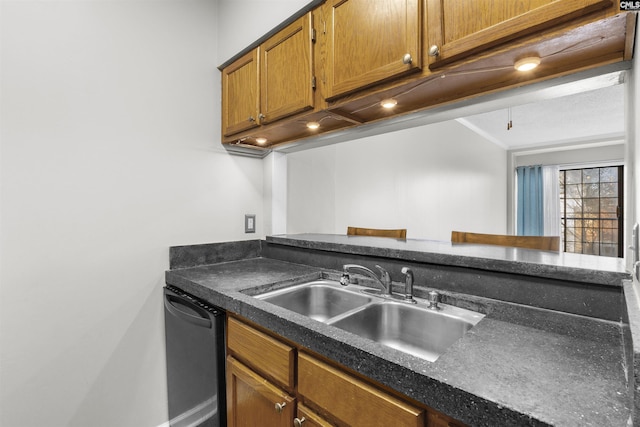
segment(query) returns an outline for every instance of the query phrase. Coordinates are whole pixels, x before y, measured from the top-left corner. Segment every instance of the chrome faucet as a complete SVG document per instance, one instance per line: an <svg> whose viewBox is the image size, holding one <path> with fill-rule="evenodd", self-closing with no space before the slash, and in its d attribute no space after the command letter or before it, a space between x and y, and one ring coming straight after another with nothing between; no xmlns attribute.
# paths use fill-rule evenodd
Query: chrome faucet
<svg viewBox="0 0 640 427"><path fill-rule="evenodd" d="M411 269L407 267L403 267L401 271L405 276L405 292L404 299L408 302L417 303L413 298L413 289L414 277L413 273Z"/></svg>
<svg viewBox="0 0 640 427"><path fill-rule="evenodd" d="M377 281L381 286L384 294L391 295L392 291L391 280L389 273L385 269L378 265L374 266L380 271L380 278L371 270L363 266L358 265L354 264L344 264L343 267L343 273L341 278L340 283L345 286L350 283L350 277L349 270L356 270L363 273L373 279Z"/></svg>

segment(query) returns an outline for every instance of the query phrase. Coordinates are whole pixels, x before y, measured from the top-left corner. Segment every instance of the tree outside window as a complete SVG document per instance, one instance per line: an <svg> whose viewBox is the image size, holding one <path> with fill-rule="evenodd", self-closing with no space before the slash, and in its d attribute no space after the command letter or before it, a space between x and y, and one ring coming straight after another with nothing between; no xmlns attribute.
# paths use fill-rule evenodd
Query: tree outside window
<svg viewBox="0 0 640 427"><path fill-rule="evenodd" d="M588 254L612 257L623 257L623 251L622 209L623 203L623 166L614 166L559 170L560 187L561 233L565 252Z"/></svg>

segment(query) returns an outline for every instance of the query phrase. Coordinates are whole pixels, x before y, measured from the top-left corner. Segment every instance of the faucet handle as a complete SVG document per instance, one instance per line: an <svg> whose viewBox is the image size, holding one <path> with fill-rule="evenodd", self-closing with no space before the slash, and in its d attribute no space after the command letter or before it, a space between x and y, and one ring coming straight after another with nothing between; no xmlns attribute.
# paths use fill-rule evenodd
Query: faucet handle
<svg viewBox="0 0 640 427"><path fill-rule="evenodd" d="M388 280L390 281L390 276L388 272L382 267L379 265L375 265L376 268L380 271L381 277L381 278L383 281Z"/></svg>
<svg viewBox="0 0 640 427"><path fill-rule="evenodd" d="M341 277L340 282L341 285L346 286L350 284L350 276L348 272L344 272Z"/></svg>
<svg viewBox="0 0 640 427"><path fill-rule="evenodd" d="M387 293L391 295L391 283L392 281L390 275L387 270L386 270L382 267L379 265L375 265L375 266L380 272L380 279L387 287Z"/></svg>

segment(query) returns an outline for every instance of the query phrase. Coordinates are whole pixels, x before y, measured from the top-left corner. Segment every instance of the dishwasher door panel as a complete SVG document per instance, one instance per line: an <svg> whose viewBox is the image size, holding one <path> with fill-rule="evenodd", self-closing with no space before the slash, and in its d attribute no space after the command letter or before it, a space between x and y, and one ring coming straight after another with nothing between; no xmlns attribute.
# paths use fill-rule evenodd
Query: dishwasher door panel
<svg viewBox="0 0 640 427"><path fill-rule="evenodd" d="M224 427L226 418L224 362L224 311L208 306L178 289L165 288L164 293L168 396L170 427Z"/></svg>

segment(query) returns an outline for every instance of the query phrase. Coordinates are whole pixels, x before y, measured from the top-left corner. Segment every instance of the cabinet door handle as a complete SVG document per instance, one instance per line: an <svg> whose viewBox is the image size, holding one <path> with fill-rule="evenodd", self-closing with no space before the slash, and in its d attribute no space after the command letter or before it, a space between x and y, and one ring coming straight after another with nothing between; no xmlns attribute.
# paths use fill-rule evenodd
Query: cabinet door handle
<svg viewBox="0 0 640 427"><path fill-rule="evenodd" d="M258 117L261 121L265 120L266 118L266 116L264 114L260 113Z"/></svg>
<svg viewBox="0 0 640 427"><path fill-rule="evenodd" d="M255 122L255 118L253 116L249 116L248 119L249 122Z"/></svg>
<svg viewBox="0 0 640 427"><path fill-rule="evenodd" d="M276 412L280 414L281 413L283 412L285 405L286 407L286 402L281 402L283 403L275 403L275 408Z"/></svg>
<svg viewBox="0 0 640 427"><path fill-rule="evenodd" d="M437 45L433 45L429 48L428 55L431 56L436 57L440 55L439 48Z"/></svg>
<svg viewBox="0 0 640 427"><path fill-rule="evenodd" d="M410 53L408 53L403 56L403 60L402 60L404 64L408 64L407 65L412 63L412 57Z"/></svg>
<svg viewBox="0 0 640 427"><path fill-rule="evenodd" d="M306 421L304 417L302 418L294 418L294 427L302 427L304 422Z"/></svg>

